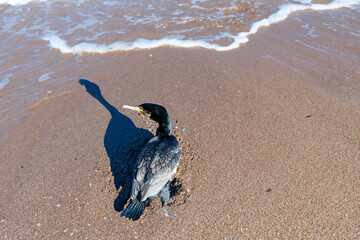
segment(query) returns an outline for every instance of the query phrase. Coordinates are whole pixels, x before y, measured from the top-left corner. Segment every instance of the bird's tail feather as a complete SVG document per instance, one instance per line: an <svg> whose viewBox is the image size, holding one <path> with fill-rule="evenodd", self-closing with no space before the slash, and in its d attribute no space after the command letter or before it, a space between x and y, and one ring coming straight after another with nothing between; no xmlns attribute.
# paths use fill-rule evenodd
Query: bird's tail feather
<svg viewBox="0 0 360 240"><path fill-rule="evenodd" d="M138 220L143 213L146 206L146 202L140 202L136 199L132 201L122 213L121 216L124 217L131 219L134 221Z"/></svg>

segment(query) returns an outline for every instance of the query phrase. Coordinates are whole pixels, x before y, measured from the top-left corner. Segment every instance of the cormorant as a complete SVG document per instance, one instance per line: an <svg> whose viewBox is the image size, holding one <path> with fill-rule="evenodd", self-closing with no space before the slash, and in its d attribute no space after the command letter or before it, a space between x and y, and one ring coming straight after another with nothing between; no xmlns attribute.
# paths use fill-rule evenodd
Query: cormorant
<svg viewBox="0 0 360 240"><path fill-rule="evenodd" d="M159 124L156 132L156 136L149 140L149 141L142 149L138 157L134 168L132 186L130 198L131 202L122 213L121 216L131 219L134 221L138 220L142 214L146 206L148 206L155 197L160 197L162 204L162 208L165 215L176 217L175 215L171 215L167 212L166 203L169 199L170 195L169 189L171 176L175 173L178 166L181 154L181 149L177 140L172 134L170 119L166 109L160 105L149 103L145 103L135 107L124 105L123 108L125 108L137 111L140 115L144 115Z"/></svg>

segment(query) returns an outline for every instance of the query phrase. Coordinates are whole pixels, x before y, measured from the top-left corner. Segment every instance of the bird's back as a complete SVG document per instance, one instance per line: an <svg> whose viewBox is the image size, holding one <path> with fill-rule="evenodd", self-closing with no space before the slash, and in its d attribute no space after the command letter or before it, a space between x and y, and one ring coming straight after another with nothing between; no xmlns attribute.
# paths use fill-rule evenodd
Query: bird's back
<svg viewBox="0 0 360 240"><path fill-rule="evenodd" d="M178 142L174 136L161 137L157 136L149 141L142 150L138 158L134 171L134 177L131 194L131 199L136 199L140 201L144 201L150 197L155 197L171 178L171 176L175 173L179 163L181 152Z"/></svg>

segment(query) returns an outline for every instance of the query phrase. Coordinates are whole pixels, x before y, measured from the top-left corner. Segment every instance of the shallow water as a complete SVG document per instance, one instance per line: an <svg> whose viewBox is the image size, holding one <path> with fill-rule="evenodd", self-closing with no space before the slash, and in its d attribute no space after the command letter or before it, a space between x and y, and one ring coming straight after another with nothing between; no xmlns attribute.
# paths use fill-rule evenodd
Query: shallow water
<svg viewBox="0 0 360 240"><path fill-rule="evenodd" d="M51 0L34 1L24 0L0 0L0 124L16 121L24 116L29 108L43 99L47 99L62 93L66 84L78 78L77 73L92 67L80 64L88 53L105 54L115 51L131 51L169 45L177 47L200 47L220 51L233 50L248 41L248 36L256 33L258 29L286 19L295 12L300 14L306 10L318 11L333 10L345 7L348 11L324 21L323 27L333 29L334 34L326 42L345 37L351 45L359 44L359 0L315 1L260 0L256 1L234 0L209 1L203 0L178 0L174 2L169 0L151 1L146 0L120 1L104 0L61 1ZM359 60L359 52L351 53L352 49L334 49L322 40L318 41L318 28L302 22L301 27L307 33L295 41L303 47L330 54L343 54L346 59ZM74 72L74 76L69 76L68 72ZM303 61L302 66L308 66Z"/></svg>

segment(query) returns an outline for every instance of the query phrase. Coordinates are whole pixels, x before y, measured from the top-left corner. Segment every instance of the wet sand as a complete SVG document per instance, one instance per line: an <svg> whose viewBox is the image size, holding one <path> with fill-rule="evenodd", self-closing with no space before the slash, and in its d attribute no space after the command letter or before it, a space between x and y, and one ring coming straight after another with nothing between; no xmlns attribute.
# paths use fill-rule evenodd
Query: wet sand
<svg viewBox="0 0 360 240"><path fill-rule="evenodd" d="M45 100L30 109L31 113L13 130L0 151L1 162L0 239L72 239L217 239L314 238L355 239L359 237L360 159L360 117L358 89L359 79L350 66L340 71L336 68L341 65L336 58L327 58L292 41L291 29L296 29L296 23L289 20L262 30L236 51L220 52L195 49L162 48L145 51L84 56L81 64L90 65L86 72L67 72L74 80L63 94ZM167 107L172 121L174 131L183 149L180 167L176 175L175 192L167 210L178 218L167 218L162 215L160 200L155 200L138 222L132 222L120 216L122 190L129 187L126 181L127 167L145 138L157 125L120 107L125 104L134 105L153 101ZM320 70L315 72L306 67L294 69L293 61L283 56L284 49L290 57L300 52L315 63L321 58ZM341 78L343 74L353 75L351 86L339 86L333 78ZM314 21L310 11L308 19ZM127 141L126 134L133 137Z"/></svg>

